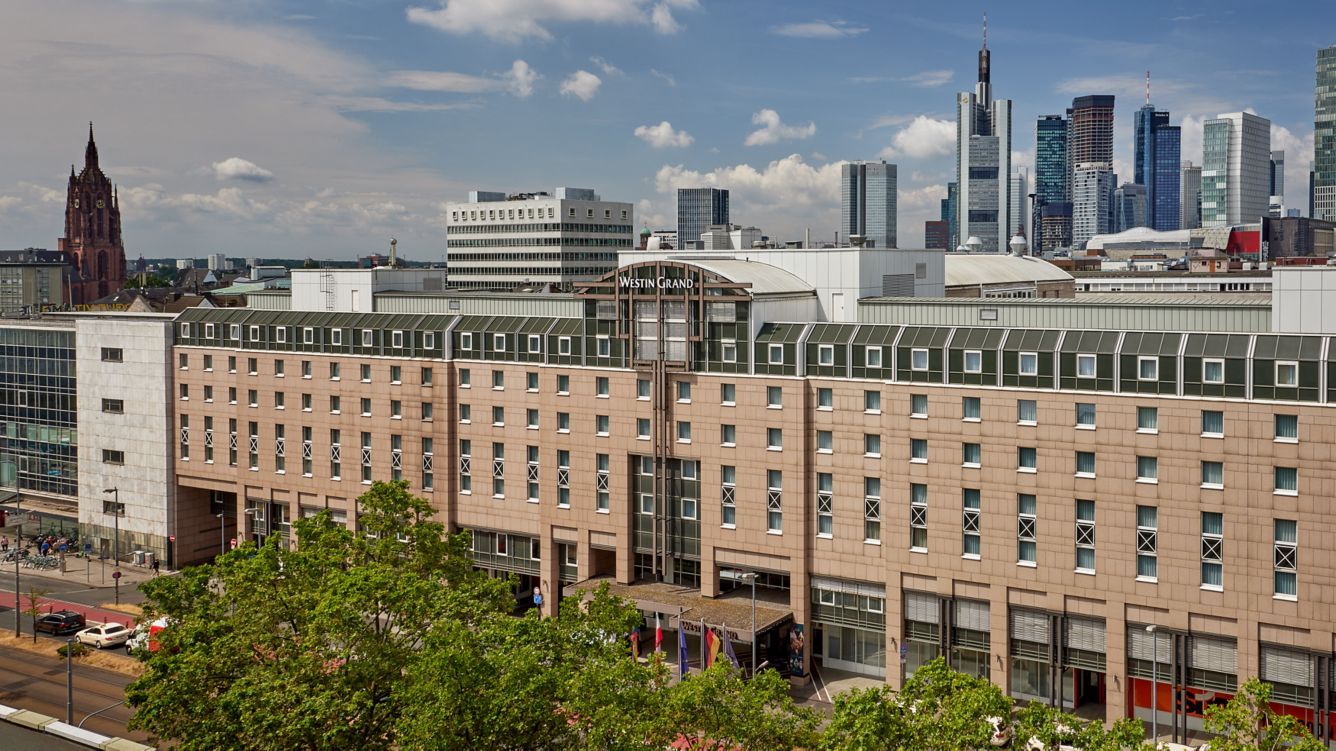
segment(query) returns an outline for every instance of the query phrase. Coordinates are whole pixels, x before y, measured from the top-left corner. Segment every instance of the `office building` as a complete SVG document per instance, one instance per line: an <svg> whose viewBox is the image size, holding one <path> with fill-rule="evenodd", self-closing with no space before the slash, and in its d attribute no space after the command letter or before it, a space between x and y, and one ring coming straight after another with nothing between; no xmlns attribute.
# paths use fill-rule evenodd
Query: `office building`
<svg viewBox="0 0 1336 751"><path fill-rule="evenodd" d="M1075 170L1084 164L1113 164L1113 146L1115 97L1111 95L1088 95L1074 98L1071 108L1067 110L1068 139L1067 161L1069 182L1075 181ZM1074 186L1071 190L1074 197Z"/></svg>
<svg viewBox="0 0 1336 751"><path fill-rule="evenodd" d="M925 236L924 247L930 249L950 250L949 224L943 220L926 220L924 224L924 232Z"/></svg>
<svg viewBox="0 0 1336 751"><path fill-rule="evenodd" d="M986 28L984 42L978 54L978 76L974 92L958 92L956 99L956 182L958 186L957 240L963 247L970 238L978 238L977 252L993 253L1005 252L1014 226L1010 216L1011 198L1012 102L1008 99L993 99L990 77L990 53L986 46Z"/></svg>
<svg viewBox="0 0 1336 751"><path fill-rule="evenodd" d="M960 243L957 225L959 200L958 195L958 183L950 182L947 186L948 196L943 203L943 214L941 218L948 222L949 244L948 250L954 250Z"/></svg>
<svg viewBox="0 0 1336 751"><path fill-rule="evenodd" d="M1157 110L1149 102L1135 113L1134 164L1133 182L1145 187L1146 219L1144 226L1163 231L1179 229L1181 222L1180 213L1180 158L1181 128L1169 124L1169 112Z"/></svg>
<svg viewBox="0 0 1336 751"><path fill-rule="evenodd" d="M1194 166L1192 162L1186 161L1182 163L1180 177L1180 201L1181 229L1193 229L1201 227L1201 203L1202 171L1200 166Z"/></svg>
<svg viewBox="0 0 1336 751"><path fill-rule="evenodd" d="M677 236L679 249L699 249L700 234L713 225L725 225L730 223L730 198L728 189L703 188L678 188L677 193Z"/></svg>
<svg viewBox="0 0 1336 751"><path fill-rule="evenodd" d="M1010 186L1010 203L1008 213L1012 227L1010 234L1014 235L1018 233L1027 238L1030 236L1028 217L1029 173L1024 167L1017 167L1012 170Z"/></svg>
<svg viewBox="0 0 1336 751"><path fill-rule="evenodd" d="M0 315L12 316L34 311L62 306L69 302L67 295L67 283L72 275L66 254L56 251L28 248L23 250L0 251Z"/></svg>
<svg viewBox="0 0 1336 751"><path fill-rule="evenodd" d="M1033 223L1037 228L1043 225L1043 208L1049 204L1066 203L1070 201L1070 176L1067 163L1067 148L1068 126L1063 115L1046 115L1038 118L1036 125L1036 137L1033 215ZM1049 248L1045 246L1045 232L1036 231L1031 242L1036 253ZM1069 234L1069 228L1063 235Z"/></svg>
<svg viewBox="0 0 1336 751"><path fill-rule="evenodd" d="M1270 120L1249 113L1240 112L1223 114L1203 124L1202 202L1202 227L1219 227L1257 221L1268 212L1270 179Z"/></svg>
<svg viewBox="0 0 1336 751"><path fill-rule="evenodd" d="M1314 155L1313 170L1310 176L1310 217L1328 221L1336 221L1336 44L1318 51L1316 64Z"/></svg>
<svg viewBox="0 0 1336 751"><path fill-rule="evenodd" d="M1069 202L1054 202L1044 205L1041 211L1041 226L1040 239L1044 250L1048 251L1072 247L1072 221L1073 205Z"/></svg>
<svg viewBox="0 0 1336 751"><path fill-rule="evenodd" d="M231 267L226 254L220 253L216 253L207 255L207 268L212 271L230 271Z"/></svg>
<svg viewBox="0 0 1336 751"><path fill-rule="evenodd" d="M1114 203L1114 232L1121 232L1136 227L1147 227L1147 207L1148 203L1146 186L1132 183L1125 183L1115 190Z"/></svg>
<svg viewBox="0 0 1336 751"><path fill-rule="evenodd" d="M897 241L897 165L880 162L850 162L841 166L841 241L848 244L850 236L862 236L867 247L895 248Z"/></svg>
<svg viewBox="0 0 1336 751"><path fill-rule="evenodd" d="M736 225L713 225L701 234L701 250L742 250L751 248L758 243L764 242L765 238L760 229L756 227L744 227Z"/></svg>
<svg viewBox="0 0 1336 751"><path fill-rule="evenodd" d="M449 283L452 287L508 289L537 286L567 289L576 283L597 278L616 266L616 254L635 246L633 207L631 203L604 201L592 190L580 188L557 188L555 195L544 192L515 194L472 191L467 202L446 204Z"/></svg>
<svg viewBox="0 0 1336 751"><path fill-rule="evenodd" d="M1072 243L1075 248L1084 247L1085 242L1096 235L1111 233L1114 221L1114 198L1116 177L1109 164L1101 163L1078 165L1073 177L1072 230Z"/></svg>
<svg viewBox="0 0 1336 751"><path fill-rule="evenodd" d="M1286 153L1282 150L1273 150L1270 154L1269 195L1269 204L1267 216L1275 218L1281 218L1285 216L1284 166Z"/></svg>

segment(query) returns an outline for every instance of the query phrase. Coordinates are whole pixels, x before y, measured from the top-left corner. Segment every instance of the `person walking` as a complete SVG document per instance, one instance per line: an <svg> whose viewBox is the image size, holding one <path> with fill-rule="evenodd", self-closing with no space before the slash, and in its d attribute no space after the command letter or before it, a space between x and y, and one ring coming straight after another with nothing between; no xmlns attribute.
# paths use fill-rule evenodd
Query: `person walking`
<svg viewBox="0 0 1336 751"><path fill-rule="evenodd" d="M160 561L156 558L155 558L152 565L152 569L155 576L157 576L160 572Z"/></svg>

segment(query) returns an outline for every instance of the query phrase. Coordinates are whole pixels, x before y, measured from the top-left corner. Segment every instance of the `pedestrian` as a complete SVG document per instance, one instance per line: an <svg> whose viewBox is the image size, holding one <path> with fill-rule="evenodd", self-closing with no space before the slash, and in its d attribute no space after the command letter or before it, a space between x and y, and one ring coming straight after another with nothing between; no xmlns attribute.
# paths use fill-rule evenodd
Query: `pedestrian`
<svg viewBox="0 0 1336 751"><path fill-rule="evenodd" d="M155 558L152 565L153 572L156 577L160 572L160 561L156 558Z"/></svg>
<svg viewBox="0 0 1336 751"><path fill-rule="evenodd" d="M0 537L0 552L8 553L9 543L8 537Z"/></svg>

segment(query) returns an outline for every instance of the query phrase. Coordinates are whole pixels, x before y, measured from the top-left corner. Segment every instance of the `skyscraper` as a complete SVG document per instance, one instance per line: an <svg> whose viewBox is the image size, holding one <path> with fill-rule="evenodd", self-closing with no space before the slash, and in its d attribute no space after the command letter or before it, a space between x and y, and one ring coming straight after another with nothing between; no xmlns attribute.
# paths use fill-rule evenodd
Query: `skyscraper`
<svg viewBox="0 0 1336 751"><path fill-rule="evenodd" d="M1133 183L1125 183L1115 190L1114 203L1114 222L1113 231L1120 232L1136 227L1147 227L1147 191L1145 186Z"/></svg>
<svg viewBox="0 0 1336 751"><path fill-rule="evenodd" d="M1082 247L1092 236L1113 231L1115 177L1108 163L1084 163L1078 165L1074 173L1073 184L1072 242L1075 247Z"/></svg>
<svg viewBox="0 0 1336 751"><path fill-rule="evenodd" d="M1270 120L1245 112L1223 114L1205 122L1203 129L1202 202L1202 227L1228 226L1257 221L1267 213L1270 166Z"/></svg>
<svg viewBox="0 0 1336 751"><path fill-rule="evenodd" d="M1336 45L1318 51L1316 66L1314 157L1313 176L1309 186L1312 194L1310 217L1336 222Z"/></svg>
<svg viewBox="0 0 1336 751"><path fill-rule="evenodd" d="M1157 110L1149 101L1134 114L1134 183L1145 187L1146 216L1144 225L1159 230L1179 229L1180 224L1179 174L1181 133L1179 126L1169 125L1169 112Z"/></svg>
<svg viewBox="0 0 1336 751"><path fill-rule="evenodd" d="M1009 234L1015 235L1019 230L1027 239L1031 236L1027 220L1026 204L1028 195L1029 178L1028 171L1022 167L1017 167L1012 170L1010 186L1009 218L1010 222Z"/></svg>
<svg viewBox="0 0 1336 751"><path fill-rule="evenodd" d="M1192 229L1201 227L1201 210L1202 170L1200 166L1194 166L1191 161L1184 161L1181 166L1180 193L1180 229Z"/></svg>
<svg viewBox="0 0 1336 751"><path fill-rule="evenodd" d="M946 213L941 217L948 222L948 235L949 239L948 250L953 250L962 242L958 236L958 228L957 224L959 200L958 182L950 182L947 187L948 193L944 208Z"/></svg>
<svg viewBox="0 0 1336 751"><path fill-rule="evenodd" d="M1075 170L1082 164L1105 164L1111 167L1113 163L1113 145L1115 97L1111 95L1089 95L1075 98L1071 108L1067 111L1068 133L1068 149L1067 160L1069 185L1074 178Z"/></svg>
<svg viewBox="0 0 1336 751"><path fill-rule="evenodd" d="M1272 150L1270 154L1269 189L1269 203L1268 216L1275 218L1283 217L1285 212L1284 205L1284 196L1285 192L1284 181L1285 150Z"/></svg>
<svg viewBox="0 0 1336 751"><path fill-rule="evenodd" d="M725 225L730 223L729 202L729 193L728 189L712 188L679 188L677 194L678 236L678 249L699 249L700 235L712 225Z"/></svg>
<svg viewBox="0 0 1336 751"><path fill-rule="evenodd" d="M1068 141L1068 123L1062 115L1044 115L1036 121L1036 142L1034 188L1035 198L1033 212L1038 219L1032 223L1033 227L1058 222L1061 215L1049 214L1051 222L1041 219L1044 215L1043 209L1046 205L1070 202L1069 177L1067 161ZM1047 239L1052 234L1033 231L1032 246L1037 251L1045 248ZM1063 236L1071 234L1069 227Z"/></svg>
<svg viewBox="0 0 1336 751"><path fill-rule="evenodd" d="M853 162L844 164L841 169L841 240L847 242L852 235L863 235L870 247L895 248L897 241L897 165L880 162Z"/></svg>
<svg viewBox="0 0 1336 751"><path fill-rule="evenodd" d="M1006 251L1010 235L1011 139L1011 100L993 100L990 78L990 54L986 45L987 27L985 18L983 45L978 54L978 75L975 91L957 93L956 181L958 185L957 226L957 242L964 244L971 236L980 239L980 252L994 253Z"/></svg>

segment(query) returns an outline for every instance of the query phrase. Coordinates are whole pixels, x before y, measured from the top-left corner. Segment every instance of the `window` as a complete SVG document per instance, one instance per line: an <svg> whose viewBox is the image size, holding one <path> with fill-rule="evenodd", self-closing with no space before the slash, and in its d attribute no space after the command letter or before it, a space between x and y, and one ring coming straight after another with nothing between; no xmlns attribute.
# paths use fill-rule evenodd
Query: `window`
<svg viewBox="0 0 1336 751"><path fill-rule="evenodd" d="M392 365L390 368L390 382L394 385L402 384L402 367L398 365Z"/></svg>
<svg viewBox="0 0 1336 751"><path fill-rule="evenodd" d="M504 475L505 469L504 444L495 442L492 445L493 460L492 463L492 489L493 497L498 498L503 498L505 494L504 487Z"/></svg>
<svg viewBox="0 0 1336 751"><path fill-rule="evenodd" d="M248 374L253 376L258 374L258 358L248 358L247 361L248 370Z"/></svg>
<svg viewBox="0 0 1336 751"><path fill-rule="evenodd" d="M240 341L241 337L241 328L240 324L231 324L229 327L229 339Z"/></svg>
<svg viewBox="0 0 1336 751"><path fill-rule="evenodd" d="M103 463L115 465L124 465L124 452L120 450L102 449L102 459Z"/></svg>
<svg viewBox="0 0 1336 751"><path fill-rule="evenodd" d="M778 470L767 470L767 532L773 534L782 534L783 505L782 478L782 472Z"/></svg>
<svg viewBox="0 0 1336 751"><path fill-rule="evenodd" d="M109 399L105 398L101 400L102 404L102 410L104 413L117 414L124 414L124 401L120 399Z"/></svg>
<svg viewBox="0 0 1336 751"><path fill-rule="evenodd" d="M422 341L423 349L428 350L435 350L435 332L424 332L422 336Z"/></svg>
<svg viewBox="0 0 1336 751"><path fill-rule="evenodd" d="M1078 354L1076 357L1076 373L1078 378L1093 378L1097 376L1096 356L1092 354Z"/></svg>
<svg viewBox="0 0 1336 751"><path fill-rule="evenodd" d="M927 371L929 367L929 351L924 348L915 348L911 350L911 370L916 371Z"/></svg>
<svg viewBox="0 0 1336 751"><path fill-rule="evenodd" d="M471 388L471 370L467 368L461 368L458 372L458 379L460 388Z"/></svg>
<svg viewBox="0 0 1336 751"><path fill-rule="evenodd" d="M721 404L724 406L732 406L736 404L736 388L734 383L723 383L721 386ZM648 392L645 397L648 398ZM645 385L648 386L648 381Z"/></svg>
<svg viewBox="0 0 1336 751"><path fill-rule="evenodd" d="M782 450L782 429L778 428L767 428L767 450L778 451Z"/></svg>
<svg viewBox="0 0 1336 751"><path fill-rule="evenodd" d="M977 468L981 465L981 445L977 443L967 442L962 444L962 463L964 467Z"/></svg>
<svg viewBox="0 0 1336 751"><path fill-rule="evenodd" d="M541 336L536 334L531 334L527 336L527 351L530 353L538 354L542 352L541 341Z"/></svg>
<svg viewBox="0 0 1336 751"><path fill-rule="evenodd" d="M1157 458L1153 457L1137 456L1136 460L1137 482L1158 483L1158 463Z"/></svg>
<svg viewBox="0 0 1336 751"><path fill-rule="evenodd" d="M817 449L818 453L832 453L833 449L833 435L832 431L826 430L817 430Z"/></svg>
<svg viewBox="0 0 1336 751"><path fill-rule="evenodd" d="M420 378L422 386L429 386L433 385L433 369L429 367L422 367L420 370Z"/></svg>
<svg viewBox="0 0 1336 751"><path fill-rule="evenodd" d="M867 390L864 393L864 410L866 413L879 414L881 407L881 395L879 391Z"/></svg>
<svg viewBox="0 0 1336 751"><path fill-rule="evenodd" d="M1157 507L1137 505L1136 510L1136 549L1137 559L1136 578L1140 581L1156 581L1158 568L1157 538L1158 534L1158 511Z"/></svg>
<svg viewBox="0 0 1336 751"><path fill-rule="evenodd" d="M1145 433L1158 433L1158 408L1154 407L1137 407L1137 431Z"/></svg>
<svg viewBox="0 0 1336 751"><path fill-rule="evenodd" d="M881 536L881 502L880 479L876 477L865 477L864 518L864 542L880 544Z"/></svg>
<svg viewBox="0 0 1336 751"><path fill-rule="evenodd" d="M421 445L422 447L422 476L421 485L424 490L432 490L434 486L434 464L433 439L429 437L423 437Z"/></svg>
<svg viewBox="0 0 1336 751"><path fill-rule="evenodd" d="M471 479L471 440L464 439L459 441L459 472L460 492L464 494L471 494L472 486Z"/></svg>
<svg viewBox="0 0 1336 751"><path fill-rule="evenodd" d="M650 440L650 420L646 418L637 418L636 424L637 428L637 439L642 440Z"/></svg>
<svg viewBox="0 0 1336 751"><path fill-rule="evenodd" d="M492 350L495 352L502 353L506 352L507 344L507 339L505 334L493 334L493 343Z"/></svg>
<svg viewBox="0 0 1336 751"><path fill-rule="evenodd" d="M204 385L204 401L208 403L213 403L213 386L208 384Z"/></svg>
<svg viewBox="0 0 1336 751"><path fill-rule="evenodd" d="M276 410L285 410L285 392L274 392L274 404Z"/></svg>
<svg viewBox="0 0 1336 751"><path fill-rule="evenodd" d="M766 389L767 408L782 408L783 398L782 388L771 386Z"/></svg>
<svg viewBox="0 0 1336 751"><path fill-rule="evenodd" d="M259 431L257 422L252 421L248 423L248 467L252 470L258 470L259 466Z"/></svg>
<svg viewBox="0 0 1336 751"><path fill-rule="evenodd" d="M528 502L538 502L540 498L540 485L539 446L529 445L526 452L527 456L526 476L527 498Z"/></svg>
<svg viewBox="0 0 1336 751"><path fill-rule="evenodd" d="M371 398L360 398L361 410L361 415L365 417L371 415Z"/></svg>
<svg viewBox="0 0 1336 751"><path fill-rule="evenodd" d="M1206 589L1223 590L1223 515L1218 512L1202 512L1201 517L1201 586Z"/></svg>
<svg viewBox="0 0 1336 751"><path fill-rule="evenodd" d="M881 438L879 434L864 434L864 453L865 457L880 458L881 454Z"/></svg>
<svg viewBox="0 0 1336 751"><path fill-rule="evenodd" d="M779 365L784 363L784 348L782 344L770 344L768 347L768 363L774 365Z"/></svg>
<svg viewBox="0 0 1336 751"><path fill-rule="evenodd" d="M1204 359L1202 362L1202 381L1206 384L1224 384L1224 359Z"/></svg>
<svg viewBox="0 0 1336 751"><path fill-rule="evenodd" d="M982 373L982 355L981 351L975 350L968 350L964 352L964 372L969 373Z"/></svg>
<svg viewBox="0 0 1336 751"><path fill-rule="evenodd" d="M434 414L434 405L430 402L421 402L421 419L424 421L429 421L433 420Z"/></svg>
<svg viewBox="0 0 1336 751"><path fill-rule="evenodd" d="M237 466L238 443L237 419L229 419L229 466ZM338 479L336 474L335 479Z"/></svg>
<svg viewBox="0 0 1336 751"><path fill-rule="evenodd" d="M737 347L736 340L732 339L723 339L721 342L721 361L725 363L737 363Z"/></svg>
<svg viewBox="0 0 1336 751"><path fill-rule="evenodd" d="M910 487L910 531L911 551L926 552L928 548L927 510L928 494L926 485L914 483Z"/></svg>
<svg viewBox="0 0 1336 751"><path fill-rule="evenodd" d="M207 372L213 372L213 356L208 354L203 356L203 369Z"/></svg>
<svg viewBox="0 0 1336 751"><path fill-rule="evenodd" d="M981 503L980 490L967 488L962 490L962 507L963 556L976 559L980 557L981 547L980 516L981 512Z"/></svg>
<svg viewBox="0 0 1336 751"><path fill-rule="evenodd" d="M829 538L833 536L833 475L829 473L817 473L817 531L818 537Z"/></svg>
<svg viewBox="0 0 1336 751"><path fill-rule="evenodd" d="M301 360L300 365L301 377L305 379L312 379L312 363L308 360Z"/></svg>
<svg viewBox="0 0 1336 751"><path fill-rule="evenodd" d="M1297 521L1276 519L1274 523L1273 563L1274 571L1274 596L1281 599L1297 599Z"/></svg>
<svg viewBox="0 0 1336 751"><path fill-rule="evenodd" d="M232 405L237 404L237 387L228 387L228 403Z"/></svg>
<svg viewBox="0 0 1336 751"><path fill-rule="evenodd" d="M493 370L491 373L491 379L492 389L497 391L504 390L505 386L504 377L504 371L500 370Z"/></svg>
<svg viewBox="0 0 1336 751"><path fill-rule="evenodd" d="M570 416L568 412L557 412L557 428L559 433L569 433L570 429Z"/></svg>
<svg viewBox="0 0 1336 751"><path fill-rule="evenodd" d="M881 368L883 363L883 352L881 346L866 346L865 353L866 366L869 368Z"/></svg>
<svg viewBox="0 0 1336 751"><path fill-rule="evenodd" d="M1026 400L1022 399L1017 401L1017 423L1023 425L1033 425L1037 424L1037 405L1035 400Z"/></svg>
<svg viewBox="0 0 1336 751"><path fill-rule="evenodd" d="M1298 364L1295 362L1277 362L1275 365L1275 386L1293 387L1298 385Z"/></svg>
<svg viewBox="0 0 1336 751"><path fill-rule="evenodd" d="M911 394L911 410L910 415L914 418L927 418L928 414L928 396L925 394Z"/></svg>
<svg viewBox="0 0 1336 751"><path fill-rule="evenodd" d="M459 414L459 422L463 424L467 424L471 423L471 405L467 404L461 404L458 406Z"/></svg>
<svg viewBox="0 0 1336 751"><path fill-rule="evenodd" d="M374 331L370 329L363 329L361 332L361 346L369 348L374 346Z"/></svg>
<svg viewBox="0 0 1336 751"><path fill-rule="evenodd" d="M499 427L504 426L504 408L499 406L492 406L492 425Z"/></svg>
<svg viewBox="0 0 1336 751"><path fill-rule="evenodd" d="M603 513L608 513L610 509L610 458L608 454L596 454L596 511Z"/></svg>
<svg viewBox="0 0 1336 751"><path fill-rule="evenodd" d="M599 335L601 336L596 337L596 355L602 358L606 358L611 356L610 340L608 336Z"/></svg>
<svg viewBox="0 0 1336 751"><path fill-rule="evenodd" d="M817 409L823 411L831 411L833 408L833 390L830 388L817 388Z"/></svg>
<svg viewBox="0 0 1336 751"><path fill-rule="evenodd" d="M736 426L732 424L721 424L721 446L732 447L736 445Z"/></svg>
<svg viewBox="0 0 1336 751"><path fill-rule="evenodd" d="M1201 461L1201 484L1202 488L1219 489L1223 488L1223 463L1218 461Z"/></svg>
<svg viewBox="0 0 1336 751"><path fill-rule="evenodd" d="M205 416L204 421L204 460L211 465L214 461L214 418L210 416Z"/></svg>
<svg viewBox="0 0 1336 751"><path fill-rule="evenodd" d="M557 376L557 391L558 395L569 395L569 375L561 374Z"/></svg>
<svg viewBox="0 0 1336 751"><path fill-rule="evenodd" d="M817 364L821 366L832 366L834 363L834 346L830 344L820 344L818 347L818 357Z"/></svg>
<svg viewBox="0 0 1336 751"><path fill-rule="evenodd" d="M596 435L605 437L609 435L610 420L608 415L596 415Z"/></svg>
<svg viewBox="0 0 1336 751"><path fill-rule="evenodd" d="M691 399L691 386L690 382L684 381L680 381L676 382L677 400L680 403L690 403ZM606 387L606 379L604 379L604 384Z"/></svg>
<svg viewBox="0 0 1336 751"><path fill-rule="evenodd" d="M257 389L248 389L248 406L252 408L258 407L259 402Z"/></svg>
<svg viewBox="0 0 1336 751"><path fill-rule="evenodd" d="M330 330L331 338L331 344L337 346L342 346L342 328L335 328Z"/></svg>
<svg viewBox="0 0 1336 751"><path fill-rule="evenodd" d="M928 460L928 445L926 439L911 439L910 444L910 448L911 462L926 463Z"/></svg>
<svg viewBox="0 0 1336 751"><path fill-rule="evenodd" d="M601 376L595 378L596 396L603 398L608 398L610 394L609 378Z"/></svg>
<svg viewBox="0 0 1336 751"><path fill-rule="evenodd" d="M1145 381L1154 381L1158 379L1158 369L1159 361L1157 357L1149 356L1138 356L1138 380Z"/></svg>
<svg viewBox="0 0 1336 751"><path fill-rule="evenodd" d="M178 357L179 365L179 370L189 370L188 357L188 353L180 353Z"/></svg>
<svg viewBox="0 0 1336 751"><path fill-rule="evenodd" d="M467 350L473 349L473 340L471 332L463 332L459 334L460 340L460 349Z"/></svg>
<svg viewBox="0 0 1336 751"><path fill-rule="evenodd" d="M729 528L734 528L736 523L736 467L729 465L721 465L721 512L722 526Z"/></svg>
<svg viewBox="0 0 1336 751"><path fill-rule="evenodd" d="M1298 472L1297 468L1291 467L1276 467L1274 470L1274 493L1280 495L1297 495L1298 491Z"/></svg>
<svg viewBox="0 0 1336 751"><path fill-rule="evenodd" d="M1096 474L1096 456L1094 452L1084 451L1077 451L1075 454L1075 472L1076 476L1081 477L1093 478Z"/></svg>
<svg viewBox="0 0 1336 751"><path fill-rule="evenodd" d="M1031 494L1021 494L1017 496L1018 512L1017 521L1018 563L1029 565L1037 564L1037 506L1036 497Z"/></svg>
<svg viewBox="0 0 1336 751"><path fill-rule="evenodd" d="M539 429L539 411L536 409L526 409L526 429Z"/></svg>
<svg viewBox="0 0 1336 751"><path fill-rule="evenodd" d="M1095 555L1095 502L1091 500L1081 500L1077 499L1076 505L1075 549L1076 569L1078 573L1095 573L1096 560Z"/></svg>
<svg viewBox="0 0 1336 751"><path fill-rule="evenodd" d="M1274 440L1277 442L1297 442L1298 438L1298 415L1278 414L1274 416Z"/></svg>
<svg viewBox="0 0 1336 751"><path fill-rule="evenodd" d="M1018 471L1023 472L1037 472L1037 449L1033 447L1018 447Z"/></svg>
<svg viewBox="0 0 1336 751"><path fill-rule="evenodd" d="M179 385L179 395L181 400L189 400L189 385L184 383Z"/></svg>
<svg viewBox="0 0 1336 751"><path fill-rule="evenodd" d="M571 354L571 337L567 336L560 336L558 339L558 354L560 355L567 356Z"/></svg>
<svg viewBox="0 0 1336 751"><path fill-rule="evenodd" d="M1075 405L1076 417L1076 427L1086 429L1094 428L1096 423L1096 405L1092 403L1078 403Z"/></svg>
<svg viewBox="0 0 1336 751"><path fill-rule="evenodd" d="M968 421L979 421L981 418L981 400L977 397L962 397L962 406L963 420Z"/></svg>
<svg viewBox="0 0 1336 751"><path fill-rule="evenodd" d="M341 380L341 373L340 364L336 362L329 364L329 379L332 381L337 381Z"/></svg>
<svg viewBox="0 0 1336 751"><path fill-rule="evenodd" d="M228 368L228 373L236 373L237 360L236 356L228 356L227 360Z"/></svg>
<svg viewBox="0 0 1336 751"><path fill-rule="evenodd" d="M677 441L680 443L691 443L691 423L688 421L677 421Z"/></svg>
<svg viewBox="0 0 1336 751"><path fill-rule="evenodd" d="M1026 376L1033 376L1038 374L1038 357L1037 353L1029 352L1021 352L1019 355L1019 374Z"/></svg>
<svg viewBox="0 0 1336 751"><path fill-rule="evenodd" d="M1224 433L1224 419L1222 411L1210 410L1203 410L1201 413L1201 432L1204 437L1223 437Z"/></svg>

